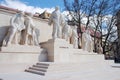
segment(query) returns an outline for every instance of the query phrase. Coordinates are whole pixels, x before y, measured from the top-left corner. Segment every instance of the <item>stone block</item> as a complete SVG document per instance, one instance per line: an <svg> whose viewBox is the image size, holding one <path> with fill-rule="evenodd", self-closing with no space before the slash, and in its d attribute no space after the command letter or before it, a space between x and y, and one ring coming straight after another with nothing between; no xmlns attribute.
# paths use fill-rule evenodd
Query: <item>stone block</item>
<svg viewBox="0 0 120 80"><path fill-rule="evenodd" d="M1 47L1 52L21 52L26 53L24 52L36 53L36 52L39 53L40 51L40 47L39 46L35 46L21 45L12 45L5 47Z"/></svg>
<svg viewBox="0 0 120 80"><path fill-rule="evenodd" d="M79 62L77 63L82 62L96 62L94 63L100 62L104 62L104 55L100 54L99 54L92 52L85 51L81 49L75 49L69 45L72 45L70 44L66 41L64 39L60 39L58 38L54 40L54 39L47 40L49 41L42 44L41 43L41 47L45 48L46 50L47 48L48 54L48 61L53 62L72 62L76 63Z"/></svg>

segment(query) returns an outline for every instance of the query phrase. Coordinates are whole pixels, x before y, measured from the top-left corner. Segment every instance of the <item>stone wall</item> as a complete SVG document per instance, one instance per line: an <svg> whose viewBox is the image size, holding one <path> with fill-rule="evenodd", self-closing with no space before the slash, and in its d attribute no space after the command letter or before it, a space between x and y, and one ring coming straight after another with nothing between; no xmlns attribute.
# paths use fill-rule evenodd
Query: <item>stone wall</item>
<svg viewBox="0 0 120 80"><path fill-rule="evenodd" d="M44 42L51 38L52 38L52 26L49 26L48 24L48 20L41 19L36 17L34 17L33 20L36 26L36 27L40 32L39 33L40 37L39 38L39 42ZM6 34L8 30L8 28L10 25L10 18L17 12L13 11L7 10L0 8L0 46L2 42L4 38L4 37Z"/></svg>

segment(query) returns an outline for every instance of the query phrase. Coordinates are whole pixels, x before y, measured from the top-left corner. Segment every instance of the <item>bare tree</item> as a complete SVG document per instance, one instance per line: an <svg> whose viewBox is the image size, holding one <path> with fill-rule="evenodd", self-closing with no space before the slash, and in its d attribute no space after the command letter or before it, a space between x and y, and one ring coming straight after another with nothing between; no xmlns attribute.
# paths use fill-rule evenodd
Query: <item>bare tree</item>
<svg viewBox="0 0 120 80"><path fill-rule="evenodd" d="M109 50L105 50L107 45L107 43L109 40L111 35L117 31L112 31L114 26L113 26L115 23L115 15L116 11L120 8L120 1L118 0L73 0L73 2L67 2L67 0L64 0L64 2L66 10L68 10L73 19L72 19L73 21L71 22L74 22L78 24L81 35L82 37L82 33L81 26L82 18L86 17L87 19L86 25L86 29L88 29L91 25L90 26L91 22L94 24L94 43L95 45L93 46L96 46L95 42L96 40L96 35L98 31L101 35L100 39L102 43L103 36L104 38L105 36L105 41L103 45L101 42L101 46L102 44L104 54ZM106 27L107 29L105 30L108 30L106 34L105 35L103 31L104 29L103 24L105 16L108 16L106 15L111 15L111 17L109 23L110 24L105 25L108 27ZM96 52L96 49L95 50Z"/></svg>
<svg viewBox="0 0 120 80"><path fill-rule="evenodd" d="M120 10L119 10L116 15L117 19L117 25L116 23L117 26L118 38L117 51L116 55L115 56L115 62L120 63Z"/></svg>
<svg viewBox="0 0 120 80"><path fill-rule="evenodd" d="M82 29L81 27L82 21L82 20L85 16L87 19L86 28L87 30L90 20L89 22L89 18L95 13L92 11L96 8L94 6L97 0L91 0L93 1L85 0L75 0L73 1L75 2L71 3L66 0L64 0L65 9L70 12L68 13L71 15L72 19L71 21L72 23L77 25L78 27L78 33L80 33L82 38ZM82 41L82 40L81 38L81 43ZM87 15L85 14L88 13Z"/></svg>
<svg viewBox="0 0 120 80"><path fill-rule="evenodd" d="M103 44L102 43L101 44L103 48L103 53L106 54L106 52L110 51L111 49L112 48L108 48L107 44L111 43L110 42L110 38L115 37L118 35L114 36L110 36L112 35L117 32L116 31L115 29L114 31L115 24L116 18L115 20L115 15L116 11L120 8L120 3L119 5L120 1L119 2L116 0L113 1L109 0L110 1L106 0L100 0L100 6L98 8L99 11L97 12L100 13L96 15L99 16L97 18L98 20L96 21L100 22L96 24L99 25L95 27L99 29L97 30L96 28L95 32L96 30L99 31L101 33L101 43L102 41L102 40L104 36L104 40L105 40ZM103 26L105 25L102 25L105 19L105 16L107 20L106 27ZM103 32L104 29L108 30L107 31L107 32L105 35Z"/></svg>

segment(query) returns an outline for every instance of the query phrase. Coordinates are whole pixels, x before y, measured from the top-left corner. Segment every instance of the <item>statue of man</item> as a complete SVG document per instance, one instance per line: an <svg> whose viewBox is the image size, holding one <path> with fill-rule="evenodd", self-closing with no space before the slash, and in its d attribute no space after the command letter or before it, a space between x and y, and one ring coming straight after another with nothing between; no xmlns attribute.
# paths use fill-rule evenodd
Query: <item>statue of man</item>
<svg viewBox="0 0 120 80"><path fill-rule="evenodd" d="M70 42L70 39L69 39L71 36L72 35L72 31L71 27L66 23L68 22L65 22L62 29L62 38L65 39L65 40Z"/></svg>
<svg viewBox="0 0 120 80"><path fill-rule="evenodd" d="M77 30L77 26L74 26L72 32L72 38L73 44L73 48L76 48L77 50L78 46L78 37Z"/></svg>
<svg viewBox="0 0 120 80"><path fill-rule="evenodd" d="M90 33L90 32L91 31L87 30L83 33L82 38L82 49L87 51L92 52L93 50L92 51L93 47L93 44L92 39Z"/></svg>
<svg viewBox="0 0 120 80"><path fill-rule="evenodd" d="M6 46L12 44L12 42L13 40L15 44L18 44L18 32L21 32L24 28L25 30L24 19L24 11L23 13L22 11L18 13L13 16L10 20L10 25L9 30L6 36L3 41L3 45Z"/></svg>
<svg viewBox="0 0 120 80"><path fill-rule="evenodd" d="M24 33L23 31L24 35L23 33L24 38L22 42L26 44L25 45L29 44L32 45L38 45L39 44L37 39L38 39L36 34L35 27L35 26L32 19L33 16L30 12L27 16L26 14L25 20L25 24L26 28Z"/></svg>
<svg viewBox="0 0 120 80"><path fill-rule="evenodd" d="M97 40L96 45L97 51L100 55L101 54L103 53L103 49L99 40Z"/></svg>
<svg viewBox="0 0 120 80"><path fill-rule="evenodd" d="M49 25L53 24L53 30L52 35L53 39L57 38L61 38L62 37L61 26L60 27L61 19L61 14L59 10L59 7L57 7L56 6L55 11L53 11L49 20L49 24L48 22Z"/></svg>

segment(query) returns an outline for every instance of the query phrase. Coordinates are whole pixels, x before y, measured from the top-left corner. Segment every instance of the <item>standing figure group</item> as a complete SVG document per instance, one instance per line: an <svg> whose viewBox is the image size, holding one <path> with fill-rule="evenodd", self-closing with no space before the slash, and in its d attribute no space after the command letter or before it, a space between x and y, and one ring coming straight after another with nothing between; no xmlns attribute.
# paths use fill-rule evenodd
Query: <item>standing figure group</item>
<svg viewBox="0 0 120 80"><path fill-rule="evenodd" d="M6 46L13 44L29 45L38 45L38 42L36 34L37 34L35 31L35 27L32 20L32 15L31 14L27 14L26 17L24 17L25 13L23 12L18 12L20 13L16 13L10 20L10 26L8 32L3 41L3 44L1 45Z"/></svg>
<svg viewBox="0 0 120 80"><path fill-rule="evenodd" d="M25 15L25 13L24 12L20 12L16 14L10 19L10 26L8 32L3 41L3 46L7 46L12 44L15 43L13 44L29 45L39 45L38 39L39 35L38 37L36 30L38 29L35 28L35 24L33 22L33 18L32 20L33 15L30 13ZM56 7L54 11L53 11L49 20L49 23L47 24L52 25L53 23L53 28L52 37L53 39L60 38L64 39L70 43L74 44L73 45L73 48L78 48L78 39L77 26L72 26L74 27L69 26L65 20L65 19L61 13L60 12L59 7ZM86 30L83 34L81 38L82 38L81 46L83 50L90 51L88 52L93 52L94 47L92 46L94 45L93 42L92 38L90 34L90 31L88 30ZM99 53L102 53L102 48L99 42L98 48L97 46Z"/></svg>
<svg viewBox="0 0 120 80"><path fill-rule="evenodd" d="M53 28L52 37L54 39L58 38L62 38L68 41L71 41L69 40L71 36L72 37L74 38L72 38L73 44L74 49L75 48L79 48L77 47L78 45L78 40L77 42L78 38L77 31L77 27L74 27L73 29L69 26L65 20L65 19L61 13L60 14L59 7L57 7L56 6L55 11L53 11L49 20L49 24L48 22L49 25L53 24Z"/></svg>

